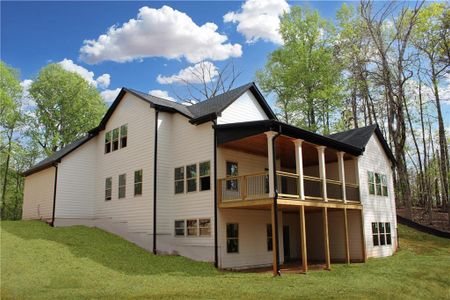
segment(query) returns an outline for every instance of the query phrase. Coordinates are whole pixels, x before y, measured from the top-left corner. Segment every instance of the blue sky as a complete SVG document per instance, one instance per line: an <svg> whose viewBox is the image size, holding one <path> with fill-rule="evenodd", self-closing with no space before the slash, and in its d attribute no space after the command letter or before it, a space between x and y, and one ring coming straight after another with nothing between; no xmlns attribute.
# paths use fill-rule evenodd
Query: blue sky
<svg viewBox="0 0 450 300"><path fill-rule="evenodd" d="M57 63L64 61L64 66L68 69L80 73L99 89L106 100L112 101L119 88L125 86L145 92L153 91L160 96L174 97L173 88L180 85L165 84L185 68L192 67L203 59L219 69L232 58L237 69L242 72L236 84L243 84L254 80L256 70L263 68L268 54L279 46L274 30L277 25L278 17L288 5L284 0L271 0L271 4L261 6L258 0L241 1L219 1L133 2L23 2L17 1L1 2L1 59L10 65L20 70L20 75L24 85L34 79L41 68L50 62ZM289 5L299 5L317 9L323 18L332 19L343 2L333 1L305 1L303 2L289 2ZM450 116L450 105L446 104L443 111ZM258 20L258 12L271 15ZM113 33L107 31L113 25L116 26ZM106 40L101 40L100 35L106 35ZM358 2L348 2L354 6ZM157 82L158 75L163 78ZM273 98L268 100L273 105ZM90 44L84 41L91 40Z"/></svg>

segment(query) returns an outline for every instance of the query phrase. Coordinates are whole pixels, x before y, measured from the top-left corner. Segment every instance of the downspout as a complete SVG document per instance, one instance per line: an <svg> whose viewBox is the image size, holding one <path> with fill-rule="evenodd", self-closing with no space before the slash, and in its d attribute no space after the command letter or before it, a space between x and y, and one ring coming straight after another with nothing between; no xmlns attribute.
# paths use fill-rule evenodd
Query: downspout
<svg viewBox="0 0 450 300"><path fill-rule="evenodd" d="M156 246L157 238L156 240L157 220L157 166L158 134L158 124L159 112L159 108L155 108L155 122L154 127L155 125L154 138L154 158L153 181L153 252L156 256L157 252L157 248Z"/></svg>
<svg viewBox="0 0 450 300"><path fill-rule="evenodd" d="M218 207L217 200L218 202L217 191L217 134L215 126L217 122L216 121L217 119L213 120L213 121L214 127L213 125L214 133L214 157L213 161L214 173L213 178L214 176L214 265L217 269L218 267L218 219L217 221L218 214L218 210L217 212Z"/></svg>
<svg viewBox="0 0 450 300"><path fill-rule="evenodd" d="M51 226L54 227L55 219L55 214L56 198L57 182L58 168L58 164L56 163L54 164L55 170L54 187L53 200L53 204L52 217Z"/></svg>
<svg viewBox="0 0 450 300"><path fill-rule="evenodd" d="M275 234L276 253L277 275L281 276L280 265L279 243L278 220L278 210L277 206L278 194L277 173L276 162L276 140L281 134L281 127L280 125L278 132L272 139L272 145L273 165L274 187L274 196L273 200L274 210Z"/></svg>

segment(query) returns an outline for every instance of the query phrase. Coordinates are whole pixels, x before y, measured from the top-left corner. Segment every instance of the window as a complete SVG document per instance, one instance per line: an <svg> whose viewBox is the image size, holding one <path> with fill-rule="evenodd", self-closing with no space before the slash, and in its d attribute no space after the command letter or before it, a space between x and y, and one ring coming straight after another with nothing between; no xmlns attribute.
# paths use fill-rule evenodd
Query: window
<svg viewBox="0 0 450 300"><path fill-rule="evenodd" d="M112 131L112 151L114 151L118 150L119 146L119 129L117 128Z"/></svg>
<svg viewBox="0 0 450 300"><path fill-rule="evenodd" d="M187 225L187 236L197 236L198 229L197 226L197 219L192 219L194 220L188 220L186 221Z"/></svg>
<svg viewBox="0 0 450 300"><path fill-rule="evenodd" d="M143 171L141 170L139 170L134 172L134 194L135 196L140 195L142 195L142 181L143 181L142 177Z"/></svg>
<svg viewBox="0 0 450 300"><path fill-rule="evenodd" d="M110 177L105 179L105 200L107 201L112 199L112 178Z"/></svg>
<svg viewBox="0 0 450 300"><path fill-rule="evenodd" d="M377 173L375 173L376 190L376 194L378 195L382 195L381 180L381 175Z"/></svg>
<svg viewBox="0 0 450 300"><path fill-rule="evenodd" d="M369 190L369 194L374 195L375 195L375 188L374 177L374 173L369 171L368 174Z"/></svg>
<svg viewBox="0 0 450 300"><path fill-rule="evenodd" d="M372 227L373 245L376 246L390 245L392 244L391 231L391 227L389 222L384 223L382 222L374 222L373 224L372 222Z"/></svg>
<svg viewBox="0 0 450 300"><path fill-rule="evenodd" d="M187 192L192 192L197 191L197 165L195 164L191 165L186 166L186 174L187 188Z"/></svg>
<svg viewBox="0 0 450 300"><path fill-rule="evenodd" d="M382 175L381 179L382 191L382 195L384 196L388 196L387 178L387 176L386 175Z"/></svg>
<svg viewBox="0 0 450 300"><path fill-rule="evenodd" d="M183 220L176 220L175 223L175 236L184 236L185 234L185 221Z"/></svg>
<svg viewBox="0 0 450 300"><path fill-rule="evenodd" d="M175 194L184 193L184 167L178 167L180 168L175 168Z"/></svg>
<svg viewBox="0 0 450 300"><path fill-rule="evenodd" d="M199 235L202 236L210 236L211 234L211 219L199 219Z"/></svg>
<svg viewBox="0 0 450 300"><path fill-rule="evenodd" d="M227 177L234 176L238 176L238 164L235 162L226 162L226 173ZM233 179L231 180L227 180L226 185L227 190L232 190L237 191L238 189L238 181L237 179Z"/></svg>
<svg viewBox="0 0 450 300"><path fill-rule="evenodd" d="M118 195L118 198L125 198L126 192L126 174L121 174L123 175L119 175Z"/></svg>
<svg viewBox="0 0 450 300"><path fill-rule="evenodd" d="M105 153L107 153L111 152L111 131L110 131L105 134Z"/></svg>
<svg viewBox="0 0 450 300"><path fill-rule="evenodd" d="M123 148L127 146L127 128L128 128L127 124L120 126L120 148Z"/></svg>
<svg viewBox="0 0 450 300"><path fill-rule="evenodd" d="M239 227L237 223L233 223L231 224L227 224L227 230L226 228L227 238L227 253L238 253L239 251L239 241L238 237L239 233Z"/></svg>
<svg viewBox="0 0 450 300"><path fill-rule="evenodd" d="M203 162L199 164L199 169L200 175L199 173L200 179L199 178L200 187L200 191L210 190L210 161L206 161L208 162Z"/></svg>
<svg viewBox="0 0 450 300"><path fill-rule="evenodd" d="M267 251L273 251L273 247L272 230L272 226L271 224L267 224L266 233L267 231Z"/></svg>

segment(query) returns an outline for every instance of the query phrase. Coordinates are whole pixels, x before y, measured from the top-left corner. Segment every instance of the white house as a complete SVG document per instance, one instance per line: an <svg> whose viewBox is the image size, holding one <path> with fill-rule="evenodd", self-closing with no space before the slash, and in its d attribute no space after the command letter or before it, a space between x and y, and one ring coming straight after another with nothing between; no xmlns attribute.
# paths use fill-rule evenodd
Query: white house
<svg viewBox="0 0 450 300"><path fill-rule="evenodd" d="M99 227L119 235L154 253L179 254L197 260L214 262L217 267L233 269L273 265L275 274L279 271L280 265L289 261L298 261L305 273L309 263L322 262L329 268L331 262L365 261L367 257L389 256L396 250L397 232L392 169L394 158L377 126L364 127L328 136L324 136L279 122L254 83L250 83L202 102L188 106L129 89L123 88L99 125L84 137L42 161L26 172L23 211L23 219L43 219L55 226L82 225Z"/></svg>

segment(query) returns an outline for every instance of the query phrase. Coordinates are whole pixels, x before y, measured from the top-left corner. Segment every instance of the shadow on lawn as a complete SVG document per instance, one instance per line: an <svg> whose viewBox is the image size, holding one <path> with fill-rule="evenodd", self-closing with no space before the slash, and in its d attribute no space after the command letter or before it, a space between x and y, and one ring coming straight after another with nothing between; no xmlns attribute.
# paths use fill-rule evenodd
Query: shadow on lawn
<svg viewBox="0 0 450 300"><path fill-rule="evenodd" d="M89 228L82 226L77 226L61 228L53 228L40 221L3 221L1 224L1 229L22 239L29 240L45 240L57 243L68 248L73 255L80 258L87 258L103 265L108 268L131 275L145 275L168 274L182 276L211 276L221 274L211 264L205 263L195 262L180 256L168 256L154 255L135 245L126 241L119 237L96 228Z"/></svg>

